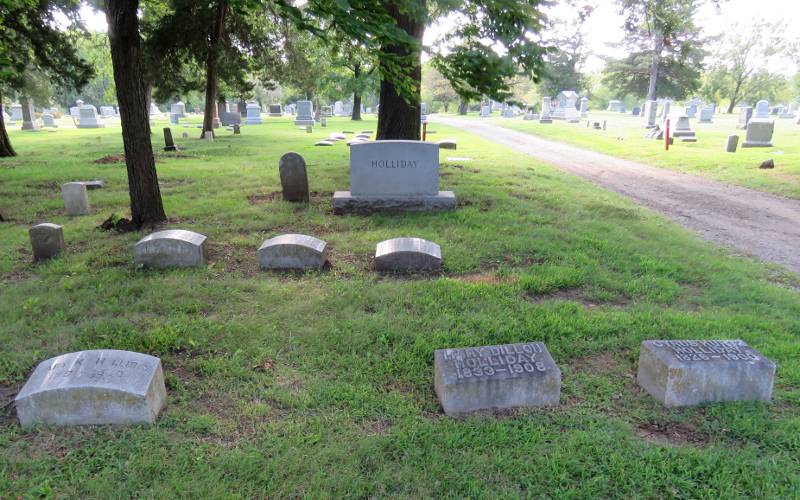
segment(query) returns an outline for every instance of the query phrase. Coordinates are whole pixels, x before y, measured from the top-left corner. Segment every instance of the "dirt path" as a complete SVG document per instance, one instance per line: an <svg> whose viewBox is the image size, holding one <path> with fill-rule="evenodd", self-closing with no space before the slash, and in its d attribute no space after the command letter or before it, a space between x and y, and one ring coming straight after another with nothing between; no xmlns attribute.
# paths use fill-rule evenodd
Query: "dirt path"
<svg viewBox="0 0 800 500"><path fill-rule="evenodd" d="M756 256L766 261L782 264L796 273L800 273L800 201L785 198L745 188L725 184L704 178L649 166L541 138L485 122L430 115L428 119L464 130L544 161L560 169L587 179L598 185L617 192L676 221L714 243L733 247L740 252Z"/></svg>

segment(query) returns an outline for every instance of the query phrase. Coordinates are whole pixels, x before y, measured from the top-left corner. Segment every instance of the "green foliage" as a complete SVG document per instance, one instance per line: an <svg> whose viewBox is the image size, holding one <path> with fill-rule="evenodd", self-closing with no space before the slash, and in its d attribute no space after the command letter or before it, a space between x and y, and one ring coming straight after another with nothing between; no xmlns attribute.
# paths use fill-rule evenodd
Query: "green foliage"
<svg viewBox="0 0 800 500"><path fill-rule="evenodd" d="M429 64L423 66L421 94L423 102L428 102L431 106L442 105L445 112L449 111L451 106L455 106L459 103L460 99L450 83L436 68Z"/></svg>
<svg viewBox="0 0 800 500"><path fill-rule="evenodd" d="M688 49L685 58L664 57L660 59L656 86L658 96L667 98L684 99L690 96L700 88L701 82L701 62L703 57L702 53ZM652 61L652 55L646 52L634 53L622 59L608 61L603 71L603 84L619 95L631 94L639 98L646 98L650 82L650 68Z"/></svg>

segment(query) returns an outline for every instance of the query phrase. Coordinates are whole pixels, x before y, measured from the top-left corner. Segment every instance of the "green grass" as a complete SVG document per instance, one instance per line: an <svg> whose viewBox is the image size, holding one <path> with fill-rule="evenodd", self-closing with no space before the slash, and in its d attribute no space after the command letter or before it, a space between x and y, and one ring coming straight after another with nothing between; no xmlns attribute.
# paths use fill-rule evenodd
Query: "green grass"
<svg viewBox="0 0 800 500"><path fill-rule="evenodd" d="M437 137L457 137L459 151L442 151L441 188L454 190L461 203L452 213L357 216L332 216L331 193L349 187L347 147L313 148L311 142L333 131L375 129L374 121L354 125L338 118L311 134L296 130L288 120L267 119L265 125L244 127L241 137L225 132L213 145L175 133L186 157L160 156L158 167L170 227L194 230L209 236L210 266L200 269L161 271L133 269L132 246L141 234L117 235L95 229L110 214L126 215L127 191L124 164L95 164L93 159L122 153L119 128L10 134L20 157L0 160L0 212L11 221L0 224L0 414L0 497L98 498L103 497L507 497L793 497L800 495L800 307L797 277L774 267L729 256L659 216L525 156L515 155L481 138L436 125ZM38 362L57 354L94 347L143 351L163 358L169 404L154 426L20 429L9 401ZM742 338L779 364L773 404L723 404L667 410L636 387L635 373L640 341L663 338ZM436 348L484 345L544 340L563 373L561 407L545 410L519 410L459 419L443 416L432 388L433 353ZM288 231L311 234L329 241L331 269L298 275L258 272L255 250L264 238ZM435 276L379 276L370 267L376 242L402 235L425 237L441 244L445 269ZM277 160L290 149L306 157L313 196L309 208L280 202ZM45 265L32 265L26 228L45 219L64 226L68 254ZM74 218L63 217L58 185L68 180L106 179L108 188L91 192L92 215ZM448 156L473 158L449 162Z"/></svg>
<svg viewBox="0 0 800 500"><path fill-rule="evenodd" d="M513 120L498 118L489 119L492 123L646 164L709 177L717 180L800 199L800 125L796 125L794 120L776 118L776 124L772 148L740 148L747 131L736 128L738 115L716 114L712 124L701 124L695 119L691 119L691 125L697 136L697 143L682 143L678 138L668 152L664 150L664 141L644 139L643 118L623 114L600 111L591 111L588 119L592 121L607 122L607 131L586 128L586 118L576 125L557 120L550 124L540 124L536 121ZM736 153L725 153L727 137L732 134L739 135L739 147ZM776 168L772 170L758 169L760 163L769 158L774 159Z"/></svg>

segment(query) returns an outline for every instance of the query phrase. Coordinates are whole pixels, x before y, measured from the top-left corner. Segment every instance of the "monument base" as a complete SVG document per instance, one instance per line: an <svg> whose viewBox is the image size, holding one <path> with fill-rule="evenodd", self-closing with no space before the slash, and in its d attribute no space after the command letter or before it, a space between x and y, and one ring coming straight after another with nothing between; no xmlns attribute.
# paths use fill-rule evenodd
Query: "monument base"
<svg viewBox="0 0 800 500"><path fill-rule="evenodd" d="M333 209L335 214L385 212L422 211L438 211L453 210L456 205L456 197L452 191L439 191L438 195L432 196L380 196L353 196L350 191L335 191L333 198Z"/></svg>
<svg viewBox="0 0 800 500"><path fill-rule="evenodd" d="M296 119L293 123L297 126L307 126L309 125L314 126L315 124L315 120L313 119Z"/></svg>
<svg viewBox="0 0 800 500"><path fill-rule="evenodd" d="M746 141L741 144L742 149L743 148L762 147L773 147L773 146L772 142L752 141Z"/></svg>

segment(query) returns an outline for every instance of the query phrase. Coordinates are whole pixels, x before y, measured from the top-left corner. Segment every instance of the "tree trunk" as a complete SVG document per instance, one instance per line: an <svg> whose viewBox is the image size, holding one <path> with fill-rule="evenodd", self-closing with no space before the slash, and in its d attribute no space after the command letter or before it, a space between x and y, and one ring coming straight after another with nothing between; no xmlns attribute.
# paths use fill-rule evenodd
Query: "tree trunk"
<svg viewBox="0 0 800 500"><path fill-rule="evenodd" d="M114 76L118 103L124 111L121 115L122 131L130 194L132 223L139 229L146 224L153 224L166 220L160 193L152 148L147 101L141 68L139 29L137 14L140 0L108 0L106 13Z"/></svg>
<svg viewBox="0 0 800 500"><path fill-rule="evenodd" d="M5 120L5 116L3 112L0 112L0 157L12 157L17 155L12 146L6 129ZM0 94L0 102L2 102L2 97Z"/></svg>
<svg viewBox="0 0 800 500"><path fill-rule="evenodd" d="M208 42L208 50L206 64L206 86L204 116L201 138L205 137L205 132L210 131L214 134L214 119L216 115L215 110L217 105L218 77L218 71L217 69L219 56L218 51L219 42L222 36L225 18L228 10L228 0L219 0L213 27Z"/></svg>
<svg viewBox="0 0 800 500"><path fill-rule="evenodd" d="M468 111L468 105L466 102L462 101L459 104L458 111L459 115L466 115Z"/></svg>
<svg viewBox="0 0 800 500"><path fill-rule="evenodd" d="M400 45L391 45L382 47L381 51L388 58L409 58L409 63L405 69L406 76L414 82L414 87L409 97L412 102L406 102L399 91L387 77L385 72L381 71L380 101L377 134L377 140L405 139L410 140L420 140L420 102L421 72L420 49L424 32L425 22L424 14L415 17L408 12L427 12L426 0L411 0L410 5L401 5L392 1L387 7L387 11L396 21L398 26L405 31L417 42L415 47L407 47Z"/></svg>
<svg viewBox="0 0 800 500"><path fill-rule="evenodd" d="M742 81L738 80L735 87L733 92L730 98L730 102L728 108L728 114L734 113L733 112L735 105L738 101L740 89L741 89Z"/></svg>
<svg viewBox="0 0 800 500"><path fill-rule="evenodd" d="M359 90L354 90L353 95L353 107L351 115L351 120L356 121L361 121L361 102L362 98L361 94ZM353 72L354 80L356 83L357 88L360 83L359 80L361 76L361 66L359 63L355 63L353 67Z"/></svg>
<svg viewBox="0 0 800 500"><path fill-rule="evenodd" d="M649 83L647 96L647 100L655 100L656 98L657 82L661 57L661 53L663 49L663 44L664 42L663 37L660 33L656 33L656 37L649 71Z"/></svg>

